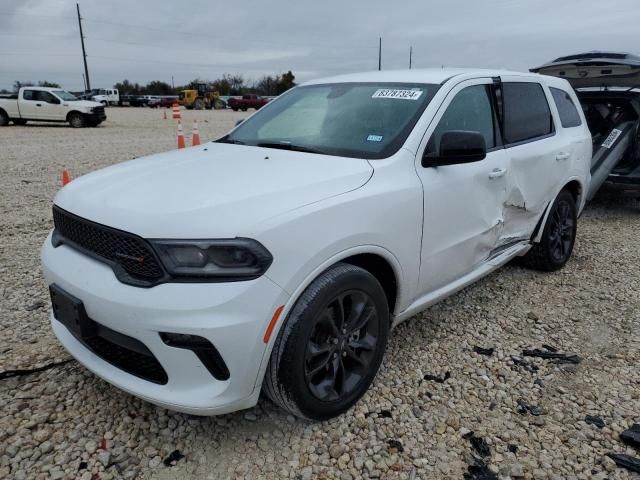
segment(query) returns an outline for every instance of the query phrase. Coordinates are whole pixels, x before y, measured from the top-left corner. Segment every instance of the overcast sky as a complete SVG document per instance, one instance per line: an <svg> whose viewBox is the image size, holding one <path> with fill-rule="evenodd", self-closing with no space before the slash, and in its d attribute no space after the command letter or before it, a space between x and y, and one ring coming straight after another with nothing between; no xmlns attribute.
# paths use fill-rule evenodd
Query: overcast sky
<svg viewBox="0 0 640 480"><path fill-rule="evenodd" d="M213 79L226 72L243 74L247 79L257 79L263 75L293 70L298 82L333 74L377 69L378 37L383 36L382 69L407 68L409 47L413 45L413 68L449 66L495 67L524 70L563 55L598 49L640 53L640 0L432 0L383 2L372 0L324 0L318 1L246 0L233 2L136 0L80 0L92 87L107 87L125 78L141 83L156 79L183 85L194 78ZM68 0L0 0L0 88L10 88L15 80L48 80L60 83L69 90L81 90L83 69L75 3Z"/></svg>

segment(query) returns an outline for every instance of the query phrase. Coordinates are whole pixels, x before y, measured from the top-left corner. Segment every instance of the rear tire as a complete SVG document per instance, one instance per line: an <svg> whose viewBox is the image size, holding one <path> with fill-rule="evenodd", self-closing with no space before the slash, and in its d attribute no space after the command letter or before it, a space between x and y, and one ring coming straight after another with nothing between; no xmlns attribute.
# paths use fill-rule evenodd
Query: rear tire
<svg viewBox="0 0 640 480"><path fill-rule="evenodd" d="M356 403L367 390L375 377L381 363L387 341L390 317L386 295L378 280L364 269L349 264L339 263L324 272L307 287L282 325L272 351L263 386L265 392L273 402L296 416L317 420L324 420L340 415Z"/></svg>
<svg viewBox="0 0 640 480"><path fill-rule="evenodd" d="M74 112L69 115L68 120L72 128L81 128L85 127L87 122L86 121L85 116L80 113Z"/></svg>
<svg viewBox="0 0 640 480"><path fill-rule="evenodd" d="M542 234L541 241L533 246L525 256L519 258L520 264L532 269L549 272L561 269L567 262L571 255L575 241L577 226L577 209L575 199L567 190L563 190L556 198L552 205Z"/></svg>
<svg viewBox="0 0 640 480"><path fill-rule="evenodd" d="M2 110L0 110L0 126L7 126L9 122L9 118L7 114Z"/></svg>

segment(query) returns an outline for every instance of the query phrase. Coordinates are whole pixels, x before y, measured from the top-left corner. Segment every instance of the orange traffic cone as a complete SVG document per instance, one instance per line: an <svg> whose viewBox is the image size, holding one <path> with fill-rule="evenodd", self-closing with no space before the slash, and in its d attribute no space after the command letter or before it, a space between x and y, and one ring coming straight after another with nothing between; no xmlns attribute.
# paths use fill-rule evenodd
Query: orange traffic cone
<svg viewBox="0 0 640 480"><path fill-rule="evenodd" d="M172 107L172 115L173 119L181 119L181 117L180 108L178 103L174 103Z"/></svg>
<svg viewBox="0 0 640 480"><path fill-rule="evenodd" d="M167 116L166 109L163 109L163 119L166 120L167 118Z"/></svg>
<svg viewBox="0 0 640 480"><path fill-rule="evenodd" d="M180 119L178 121L177 142L177 148L180 149L185 148L185 142L183 130Z"/></svg>
<svg viewBox="0 0 640 480"><path fill-rule="evenodd" d="M192 146L196 146L202 144L200 143L200 139L199 132L197 122L196 120L193 121L192 136Z"/></svg>
<svg viewBox="0 0 640 480"><path fill-rule="evenodd" d="M64 169L62 173L62 186L63 186L67 185L70 181L70 178L68 173L66 169Z"/></svg>

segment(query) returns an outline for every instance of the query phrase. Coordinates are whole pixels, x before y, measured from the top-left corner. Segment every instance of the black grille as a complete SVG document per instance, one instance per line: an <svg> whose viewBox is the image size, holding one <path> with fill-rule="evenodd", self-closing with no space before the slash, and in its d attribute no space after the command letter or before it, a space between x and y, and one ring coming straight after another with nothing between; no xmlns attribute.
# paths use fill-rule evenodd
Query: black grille
<svg viewBox="0 0 640 480"><path fill-rule="evenodd" d="M53 213L55 228L55 233L58 243L65 243L111 264L120 266L130 276L140 281L151 283L155 282L164 276L164 272L150 245L143 239L132 234L99 224L79 217L54 206ZM127 280L120 278L127 283L140 283Z"/></svg>
<svg viewBox="0 0 640 480"><path fill-rule="evenodd" d="M107 339L100 336L96 336L81 340L91 350L97 355L106 361L128 373L152 382L160 384L166 384L168 380L167 374L153 354L141 343L133 339L127 336L128 342L133 341L139 343L137 350L145 349L147 353L141 353L117 344Z"/></svg>
<svg viewBox="0 0 640 480"><path fill-rule="evenodd" d="M94 107L93 109L93 113L98 116L100 116L104 115L105 111L104 107Z"/></svg>

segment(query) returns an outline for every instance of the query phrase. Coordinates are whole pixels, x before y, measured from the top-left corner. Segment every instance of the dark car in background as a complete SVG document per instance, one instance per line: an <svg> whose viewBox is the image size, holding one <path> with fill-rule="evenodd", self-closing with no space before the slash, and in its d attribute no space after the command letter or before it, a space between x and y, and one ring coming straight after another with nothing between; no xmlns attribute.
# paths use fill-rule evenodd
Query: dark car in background
<svg viewBox="0 0 640 480"><path fill-rule="evenodd" d="M171 107L175 102L176 104L179 96L165 96L163 97L159 97L153 98L148 101L147 106L154 108L167 108Z"/></svg>
<svg viewBox="0 0 640 480"><path fill-rule="evenodd" d="M621 194L640 198L640 56L627 53L592 51L558 58L530 71L567 79L576 92L592 135L593 153L591 170L592 180L587 199L591 199L601 186L615 190Z"/></svg>

